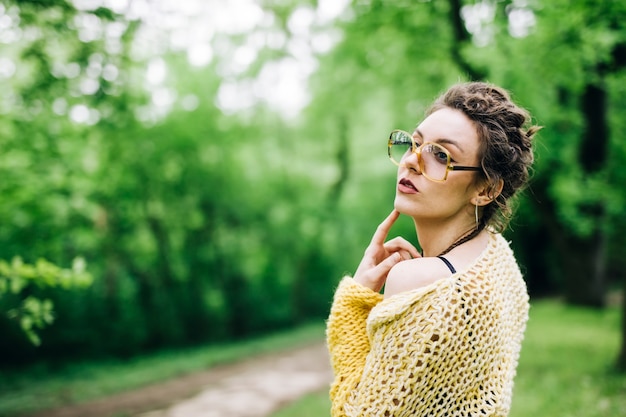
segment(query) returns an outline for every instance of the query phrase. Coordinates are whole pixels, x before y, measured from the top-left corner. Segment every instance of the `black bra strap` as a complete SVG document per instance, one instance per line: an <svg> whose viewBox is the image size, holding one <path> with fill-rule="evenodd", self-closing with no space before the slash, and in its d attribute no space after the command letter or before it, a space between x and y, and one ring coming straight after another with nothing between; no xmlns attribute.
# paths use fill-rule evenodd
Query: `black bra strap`
<svg viewBox="0 0 626 417"><path fill-rule="evenodd" d="M442 256L438 256L436 257L440 259L443 261L453 274L457 272L456 271L452 264L444 257Z"/></svg>

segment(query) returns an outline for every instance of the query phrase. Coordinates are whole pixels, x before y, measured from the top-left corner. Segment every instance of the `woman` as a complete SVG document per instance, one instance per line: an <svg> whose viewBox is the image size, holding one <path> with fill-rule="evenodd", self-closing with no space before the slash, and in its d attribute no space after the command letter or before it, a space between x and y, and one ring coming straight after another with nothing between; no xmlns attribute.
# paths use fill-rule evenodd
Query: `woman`
<svg viewBox="0 0 626 417"><path fill-rule="evenodd" d="M327 326L327 340L335 377L331 390L332 416L507 416L510 407L513 382L529 309L526 287L512 252L501 234L510 215L510 198L527 182L529 167L533 160L531 140L539 127L527 127L529 119L527 112L514 104L505 90L486 83L473 82L455 85L437 100L413 133L393 131L389 140L389 155L398 168L394 210L378 227L353 278L345 276L337 289ZM385 242L390 229L400 213L412 216L421 251L400 236Z"/></svg>

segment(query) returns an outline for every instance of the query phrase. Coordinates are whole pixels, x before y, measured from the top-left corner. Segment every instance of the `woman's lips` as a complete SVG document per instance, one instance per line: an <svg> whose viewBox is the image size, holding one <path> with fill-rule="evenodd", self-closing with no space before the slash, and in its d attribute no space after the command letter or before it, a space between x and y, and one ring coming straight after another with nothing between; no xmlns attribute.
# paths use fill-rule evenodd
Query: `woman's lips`
<svg viewBox="0 0 626 417"><path fill-rule="evenodd" d="M418 191L414 184L409 180L405 178L403 178L399 181L398 186L398 190L403 193L410 194L414 194L418 192Z"/></svg>

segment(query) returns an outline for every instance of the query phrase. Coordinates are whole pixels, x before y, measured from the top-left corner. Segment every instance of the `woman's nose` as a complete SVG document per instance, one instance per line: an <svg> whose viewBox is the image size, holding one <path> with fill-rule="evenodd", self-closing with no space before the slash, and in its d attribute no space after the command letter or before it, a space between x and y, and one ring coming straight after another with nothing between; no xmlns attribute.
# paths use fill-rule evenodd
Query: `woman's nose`
<svg viewBox="0 0 626 417"><path fill-rule="evenodd" d="M412 152L408 155L407 155L404 161L404 165L410 170L420 174L422 173L420 167L418 154L416 152Z"/></svg>

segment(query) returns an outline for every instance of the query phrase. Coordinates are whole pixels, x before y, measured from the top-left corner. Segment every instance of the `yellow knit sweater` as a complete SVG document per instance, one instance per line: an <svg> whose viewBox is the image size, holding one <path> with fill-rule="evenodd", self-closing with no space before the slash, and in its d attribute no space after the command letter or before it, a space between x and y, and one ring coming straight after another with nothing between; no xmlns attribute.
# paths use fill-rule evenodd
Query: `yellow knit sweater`
<svg viewBox="0 0 626 417"><path fill-rule="evenodd" d="M477 416L502 417L509 413L514 378L529 309L526 286L509 245L501 235L492 233L487 249L466 269L422 288L398 294L387 299L346 277L339 283L327 325L327 341L335 377L331 387L332 416L382 416L458 417Z"/></svg>

